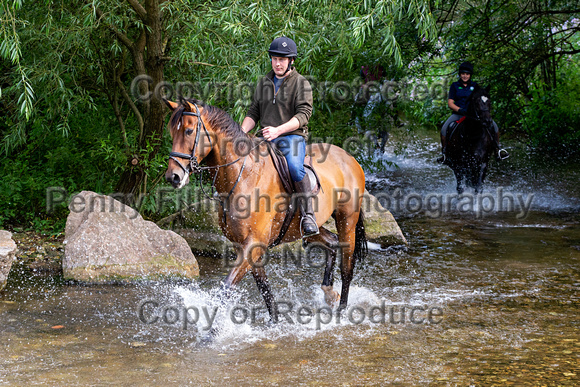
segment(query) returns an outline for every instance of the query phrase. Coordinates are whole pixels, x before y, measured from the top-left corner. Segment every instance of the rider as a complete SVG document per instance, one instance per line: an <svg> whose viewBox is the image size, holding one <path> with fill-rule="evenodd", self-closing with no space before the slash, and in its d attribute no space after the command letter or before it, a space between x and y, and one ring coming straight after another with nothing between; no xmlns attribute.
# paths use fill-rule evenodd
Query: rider
<svg viewBox="0 0 580 387"><path fill-rule="evenodd" d="M471 94L477 85L477 83L471 80L473 72L473 65L469 62L465 62L460 65L458 70L459 76L459 80L452 83L449 91L448 104L453 113L444 124L441 131L442 156L436 161L442 163L446 160L447 131L449 126L452 122L460 120L462 116L466 116L469 103L468 99ZM495 133L495 144L497 148L497 158L503 160L509 156L508 152L502 148L499 142L499 129L494 120L493 125Z"/></svg>
<svg viewBox="0 0 580 387"><path fill-rule="evenodd" d="M282 36L273 40L268 50L271 61L272 70L259 81L247 114L242 123L242 128L246 133L253 129L259 120L262 134L265 139L274 143L285 156L296 193L300 198L301 227L304 237L316 235L319 231L314 214L313 199L309 193L310 189L310 181L306 175L304 166L306 139L308 132L307 124L312 113L313 98L310 83L292 67L297 55L297 44L290 38Z"/></svg>

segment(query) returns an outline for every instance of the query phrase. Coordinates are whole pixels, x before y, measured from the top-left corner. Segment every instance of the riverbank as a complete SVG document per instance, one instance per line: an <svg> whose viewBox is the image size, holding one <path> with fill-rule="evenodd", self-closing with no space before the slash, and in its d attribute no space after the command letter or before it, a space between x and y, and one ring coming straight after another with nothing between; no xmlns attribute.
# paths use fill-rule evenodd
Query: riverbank
<svg viewBox="0 0 580 387"><path fill-rule="evenodd" d="M28 270L34 275L57 275L62 274L62 261L64 254L64 235L53 236L35 231L15 231L9 229L12 233L12 239L16 242L18 249L16 256L16 260L13 264L12 270L18 270L24 268Z"/></svg>

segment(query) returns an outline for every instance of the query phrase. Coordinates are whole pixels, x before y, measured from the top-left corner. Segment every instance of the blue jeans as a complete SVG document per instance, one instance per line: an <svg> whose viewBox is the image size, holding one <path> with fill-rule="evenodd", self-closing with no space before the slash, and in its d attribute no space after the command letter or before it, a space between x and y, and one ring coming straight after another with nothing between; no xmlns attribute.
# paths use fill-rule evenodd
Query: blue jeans
<svg viewBox="0 0 580 387"><path fill-rule="evenodd" d="M272 141L283 154L287 161L291 177L294 182L301 182L305 175L304 165L305 153L305 140L303 136L297 135L285 135L277 138Z"/></svg>

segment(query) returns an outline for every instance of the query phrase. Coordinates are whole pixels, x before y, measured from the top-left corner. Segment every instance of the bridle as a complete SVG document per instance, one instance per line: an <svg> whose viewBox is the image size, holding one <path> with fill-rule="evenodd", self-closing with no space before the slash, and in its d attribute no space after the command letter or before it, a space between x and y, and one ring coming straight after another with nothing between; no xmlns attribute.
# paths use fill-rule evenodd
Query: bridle
<svg viewBox="0 0 580 387"><path fill-rule="evenodd" d="M213 148L213 145L210 134L202 120L200 111L197 104L193 103L196 112L183 111L182 115L197 117L196 135L194 145L190 154L172 151L169 153L169 158L177 163L181 169L185 172L187 176L193 173L197 174L201 191L209 199L219 201L223 209L224 224L226 221L226 204L240 180L246 164L247 154L244 158L243 163L237 178L233 186L228 193L227 197L223 200L215 198L216 190L215 185L218 174L219 168L232 165L243 159L240 157L229 163L212 166L201 167L198 162L197 158L195 154L200 138L202 128L210 142L210 148ZM205 190L202 183L203 177L203 171L217 169L211 185L211 194L208 194ZM189 163L185 166L176 158L188 159ZM177 131L181 127L183 118L181 118Z"/></svg>
<svg viewBox="0 0 580 387"><path fill-rule="evenodd" d="M471 119L477 122L482 125L482 126L490 138L493 140L493 136L491 132L490 131L490 127L486 127L484 124L483 119L481 118L477 108L473 103L474 101L475 103L475 98L473 98L472 97L470 106L473 106L472 110L474 114L474 116L470 115L466 115L466 117ZM489 109L486 105L485 108L480 108L481 112L485 112L490 110Z"/></svg>
<svg viewBox="0 0 580 387"><path fill-rule="evenodd" d="M179 152L171 151L169 155L169 159L174 160L184 172L188 175L192 173L201 173L204 169L208 169L212 167L200 167L196 156L194 155L199 142L202 127L210 142L210 148L213 148L211 137L203 121L197 104L194 104L196 111L195 113L187 111L182 112L182 115L198 117L196 131L196 136L193 148L191 154L187 154ZM189 163L185 167L176 157L189 160ZM179 130L182 124L181 119L176 130Z"/></svg>

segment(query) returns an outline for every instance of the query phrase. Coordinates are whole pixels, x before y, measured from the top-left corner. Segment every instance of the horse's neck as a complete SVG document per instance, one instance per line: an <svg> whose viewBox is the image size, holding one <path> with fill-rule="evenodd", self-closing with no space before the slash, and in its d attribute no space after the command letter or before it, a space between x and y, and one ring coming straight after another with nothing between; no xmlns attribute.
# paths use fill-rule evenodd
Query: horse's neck
<svg viewBox="0 0 580 387"><path fill-rule="evenodd" d="M206 161L207 165L216 168L212 174L214 179L216 172L218 176L215 178L217 191L220 193L228 193L242 180L247 183L249 179L255 179L256 175L248 174L246 170L250 169L254 162L253 157L245 152L239 155L235 151L235 141L230 138L226 138L219 135L217 137L217 143L213 148ZM248 140L247 144L252 144Z"/></svg>

